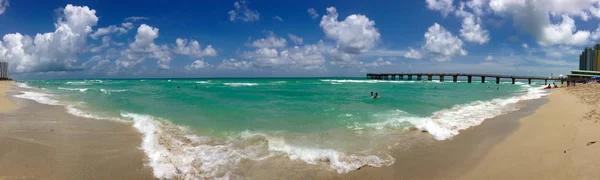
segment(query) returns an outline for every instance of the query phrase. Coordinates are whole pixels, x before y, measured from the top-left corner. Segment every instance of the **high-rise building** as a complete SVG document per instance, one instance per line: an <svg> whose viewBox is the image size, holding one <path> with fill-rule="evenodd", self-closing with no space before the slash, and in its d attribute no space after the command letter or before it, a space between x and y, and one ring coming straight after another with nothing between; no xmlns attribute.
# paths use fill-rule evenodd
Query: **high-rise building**
<svg viewBox="0 0 600 180"><path fill-rule="evenodd" d="M0 79L8 79L8 62L0 61Z"/></svg>
<svg viewBox="0 0 600 180"><path fill-rule="evenodd" d="M600 71L600 42L593 47L586 47L584 50L580 55L579 60L579 70L588 71Z"/></svg>

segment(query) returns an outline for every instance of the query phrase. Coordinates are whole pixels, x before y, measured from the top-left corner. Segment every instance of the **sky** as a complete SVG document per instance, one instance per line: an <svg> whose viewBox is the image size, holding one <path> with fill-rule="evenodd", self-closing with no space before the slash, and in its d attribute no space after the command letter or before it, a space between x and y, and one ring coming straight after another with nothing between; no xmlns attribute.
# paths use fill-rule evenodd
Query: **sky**
<svg viewBox="0 0 600 180"><path fill-rule="evenodd" d="M557 76L578 68L579 56L584 47L596 44L600 38L600 0L373 0L368 1L348 0L314 1L205 0L201 1L185 0L58 0L48 1L26 0L0 0L0 60L10 62L10 76L16 79L124 78L261 77L364 77L366 73L398 72L481 73L516 75Z"/></svg>

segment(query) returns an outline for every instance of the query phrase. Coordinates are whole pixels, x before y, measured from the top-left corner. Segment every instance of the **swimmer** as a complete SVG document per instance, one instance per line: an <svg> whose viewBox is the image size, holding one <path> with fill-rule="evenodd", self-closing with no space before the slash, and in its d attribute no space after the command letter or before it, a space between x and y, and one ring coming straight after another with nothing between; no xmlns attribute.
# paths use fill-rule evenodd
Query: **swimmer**
<svg viewBox="0 0 600 180"><path fill-rule="evenodd" d="M375 93L371 92L371 96L375 95L373 94Z"/></svg>
<svg viewBox="0 0 600 180"><path fill-rule="evenodd" d="M374 95L373 99L377 99L378 97L378 93L375 93L375 97Z"/></svg>

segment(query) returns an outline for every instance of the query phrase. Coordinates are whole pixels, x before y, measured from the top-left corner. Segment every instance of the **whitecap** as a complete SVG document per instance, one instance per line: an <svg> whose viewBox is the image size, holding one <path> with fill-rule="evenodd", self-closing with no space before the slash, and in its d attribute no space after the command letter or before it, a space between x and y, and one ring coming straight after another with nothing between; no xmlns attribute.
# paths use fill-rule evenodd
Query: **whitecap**
<svg viewBox="0 0 600 180"><path fill-rule="evenodd" d="M257 83L223 83L224 85L229 86L235 87L246 86L256 86L259 84Z"/></svg>

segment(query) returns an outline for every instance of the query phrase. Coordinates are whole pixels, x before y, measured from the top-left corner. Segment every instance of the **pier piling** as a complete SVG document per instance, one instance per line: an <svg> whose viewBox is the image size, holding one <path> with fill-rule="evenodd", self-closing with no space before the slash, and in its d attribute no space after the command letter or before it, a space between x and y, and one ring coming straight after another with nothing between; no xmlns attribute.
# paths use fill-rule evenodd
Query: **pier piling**
<svg viewBox="0 0 600 180"><path fill-rule="evenodd" d="M453 75L453 82L457 82L457 77L459 77L455 75L454 77Z"/></svg>
<svg viewBox="0 0 600 180"><path fill-rule="evenodd" d="M422 77L423 76L419 74L418 76L417 74L417 80L420 81L421 81Z"/></svg>
<svg viewBox="0 0 600 180"><path fill-rule="evenodd" d="M408 75L408 80L411 81L412 81L412 75Z"/></svg>
<svg viewBox="0 0 600 180"><path fill-rule="evenodd" d="M485 76L481 76L481 82L484 83L485 83Z"/></svg>
<svg viewBox="0 0 600 180"><path fill-rule="evenodd" d="M472 81L472 76L467 76L468 80L468 83L471 83Z"/></svg>
<svg viewBox="0 0 600 180"><path fill-rule="evenodd" d="M438 76L440 77L439 80L440 82L444 82L444 76L442 75Z"/></svg>
<svg viewBox="0 0 600 180"><path fill-rule="evenodd" d="M496 84L499 84L500 82L500 77L496 77Z"/></svg>
<svg viewBox="0 0 600 180"><path fill-rule="evenodd" d="M432 75L427 75L428 77L428 81L432 81Z"/></svg>
<svg viewBox="0 0 600 180"><path fill-rule="evenodd" d="M512 80L512 84L515 84L515 80L517 80L515 78L511 78Z"/></svg>

